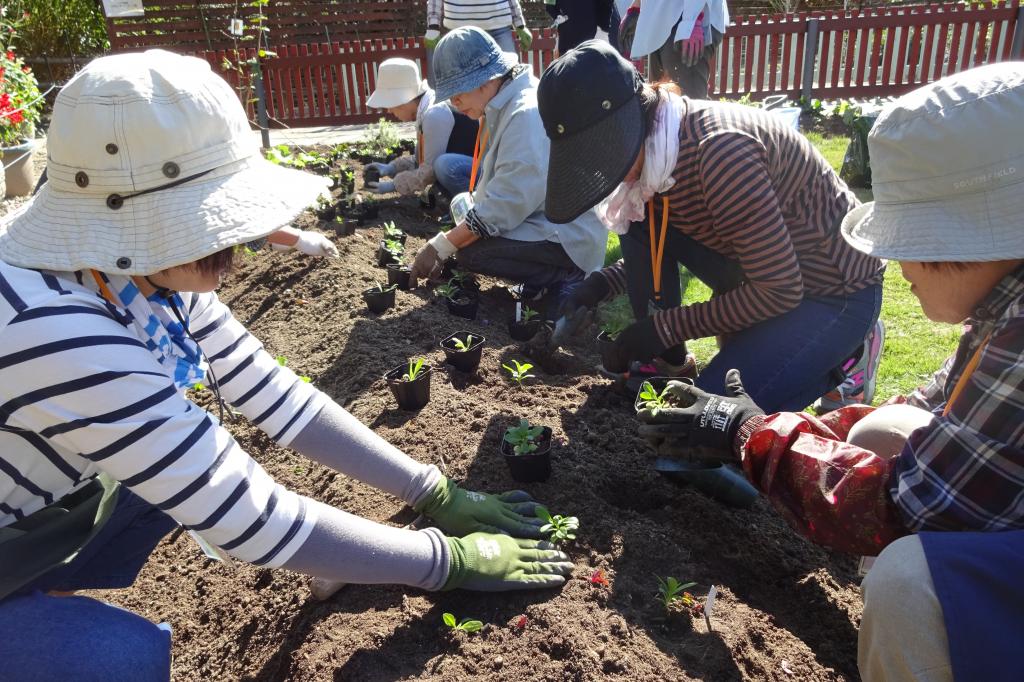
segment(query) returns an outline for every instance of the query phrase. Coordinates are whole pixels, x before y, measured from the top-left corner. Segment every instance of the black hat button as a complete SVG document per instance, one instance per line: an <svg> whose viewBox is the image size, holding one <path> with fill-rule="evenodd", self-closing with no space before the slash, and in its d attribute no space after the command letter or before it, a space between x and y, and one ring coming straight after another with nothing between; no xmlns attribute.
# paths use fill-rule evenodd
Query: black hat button
<svg viewBox="0 0 1024 682"><path fill-rule="evenodd" d="M105 147L107 153L112 155L118 153L118 148L116 144L112 143L108 143Z"/></svg>
<svg viewBox="0 0 1024 682"><path fill-rule="evenodd" d="M120 269L127 269L131 267L132 263L131 259L127 257L119 257L116 261L116 266Z"/></svg>
<svg viewBox="0 0 1024 682"><path fill-rule="evenodd" d="M112 210L117 210L121 208L124 203L124 199L118 194L112 194L107 197L106 202L106 206Z"/></svg>
<svg viewBox="0 0 1024 682"><path fill-rule="evenodd" d="M169 178L176 178L180 173L179 167L176 163L172 162L168 162L163 165L162 170L164 175Z"/></svg>
<svg viewBox="0 0 1024 682"><path fill-rule="evenodd" d="M83 188L87 187L89 183L89 176L84 172L80 171L75 174L75 182L78 187Z"/></svg>

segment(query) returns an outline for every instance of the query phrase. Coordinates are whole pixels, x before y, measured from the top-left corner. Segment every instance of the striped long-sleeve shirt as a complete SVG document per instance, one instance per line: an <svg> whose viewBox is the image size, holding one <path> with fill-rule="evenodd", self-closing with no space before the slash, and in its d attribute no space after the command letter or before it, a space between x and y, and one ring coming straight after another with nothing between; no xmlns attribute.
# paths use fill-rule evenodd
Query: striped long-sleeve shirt
<svg viewBox="0 0 1024 682"><path fill-rule="evenodd" d="M484 30L491 30L512 27L525 27L525 22L519 0L427 0L427 26L439 26L443 24L448 30L466 26L475 26Z"/></svg>
<svg viewBox="0 0 1024 682"><path fill-rule="evenodd" d="M684 99L678 160L672 175L676 184L668 191L669 225L740 264L746 280L742 286L712 299L657 313L654 317L661 341L668 346L681 341L737 331L795 308L805 295L839 295L855 292L881 281L883 266L879 259L857 252L842 239L838 226L843 216L858 203L853 194L805 137L772 113L736 104ZM603 270L614 294L625 290L625 279L621 262ZM655 195L656 226L661 224L661 195Z"/></svg>
<svg viewBox="0 0 1024 682"><path fill-rule="evenodd" d="M316 520L313 504L278 485L207 412L186 399L126 322L123 312L84 285L80 276L23 269L0 263L0 527L6 526L63 497L103 471L210 542L241 559L266 566L281 566L307 538ZM213 294L184 295L190 327L218 377L224 399L285 446L313 419L329 399L276 362Z"/></svg>

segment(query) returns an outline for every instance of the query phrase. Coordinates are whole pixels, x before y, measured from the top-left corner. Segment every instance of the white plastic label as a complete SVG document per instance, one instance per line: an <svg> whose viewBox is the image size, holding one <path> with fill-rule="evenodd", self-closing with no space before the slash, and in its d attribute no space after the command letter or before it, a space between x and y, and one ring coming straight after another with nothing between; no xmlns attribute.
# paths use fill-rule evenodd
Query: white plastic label
<svg viewBox="0 0 1024 682"><path fill-rule="evenodd" d="M711 625L711 617L717 594L717 586L712 585L707 595L704 607L704 617L709 633L713 629Z"/></svg>
<svg viewBox="0 0 1024 682"><path fill-rule="evenodd" d="M131 17L144 16L144 10L142 0L103 0L103 8L108 18Z"/></svg>

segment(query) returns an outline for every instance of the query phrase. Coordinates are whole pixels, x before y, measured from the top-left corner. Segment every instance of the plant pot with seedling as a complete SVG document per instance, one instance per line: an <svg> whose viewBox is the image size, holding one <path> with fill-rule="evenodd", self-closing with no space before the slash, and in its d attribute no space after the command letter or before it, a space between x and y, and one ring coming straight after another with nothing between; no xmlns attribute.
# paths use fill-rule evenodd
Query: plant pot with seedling
<svg viewBox="0 0 1024 682"><path fill-rule="evenodd" d="M384 224L384 232L383 239L386 241L396 241L400 243L404 246L407 238L407 234L395 225L393 221L390 221Z"/></svg>
<svg viewBox="0 0 1024 682"><path fill-rule="evenodd" d="M366 200L357 205L353 215L360 221L360 224L365 224L367 221L376 220L379 214L379 207L375 201L370 200Z"/></svg>
<svg viewBox="0 0 1024 682"><path fill-rule="evenodd" d="M400 408L404 410L419 410L428 403L430 398L430 378L432 369L429 365L425 365L422 357L396 367L386 374L385 378Z"/></svg>
<svg viewBox="0 0 1024 682"><path fill-rule="evenodd" d="M617 336L625 329L626 325L622 323L608 322L602 325L602 329L596 340L598 349L604 369L611 373L620 374L626 372L629 368L629 359L616 344Z"/></svg>
<svg viewBox="0 0 1024 682"><path fill-rule="evenodd" d="M457 316L472 320L476 318L479 300L458 289L449 283L440 285L435 288L435 294L444 299L450 313Z"/></svg>
<svg viewBox="0 0 1024 682"><path fill-rule="evenodd" d="M446 362L462 372L471 373L476 371L480 363L484 344L486 340L484 336L463 331L452 334L441 341L439 345L445 354Z"/></svg>
<svg viewBox="0 0 1024 682"><path fill-rule="evenodd" d="M341 195L346 197L352 195L355 190L355 175L351 170L341 169L332 175L333 185L333 189L340 189Z"/></svg>
<svg viewBox="0 0 1024 682"><path fill-rule="evenodd" d="M384 266L394 263L400 263L404 253L404 246L398 241L385 239L380 242L377 253L377 262L379 266Z"/></svg>
<svg viewBox="0 0 1024 682"><path fill-rule="evenodd" d="M694 383L690 379L660 376L646 378L639 387L634 403L635 412L650 408L654 413L658 410L673 407L681 407L675 397L667 393L666 388L669 381L675 380L690 384Z"/></svg>
<svg viewBox="0 0 1024 682"><path fill-rule="evenodd" d="M317 199L317 203L314 208L314 212L317 217L322 220L329 221L334 220L337 215L337 205L335 204L329 199L323 196L322 196Z"/></svg>
<svg viewBox="0 0 1024 682"><path fill-rule="evenodd" d="M474 275L463 270L453 269L448 283L453 286L456 290L474 297L479 293L480 287Z"/></svg>
<svg viewBox="0 0 1024 682"><path fill-rule="evenodd" d="M504 457L513 479L520 482L538 482L545 481L550 477L551 469L550 455L552 432L549 427L532 425L525 419L521 419L518 425L507 429L501 442L500 451Z"/></svg>
<svg viewBox="0 0 1024 682"><path fill-rule="evenodd" d="M335 231L340 236L352 236L355 232L358 223L355 219L346 218L342 216L337 216L335 219Z"/></svg>
<svg viewBox="0 0 1024 682"><path fill-rule="evenodd" d="M517 302L516 305L516 317L510 321L508 327L509 333L513 340L520 341L528 341L539 331L543 323L540 314L534 310Z"/></svg>
<svg viewBox="0 0 1024 682"><path fill-rule="evenodd" d="M366 290L362 294L368 308L372 313L381 314L395 305L395 292L397 287L395 285L385 286L379 283L377 285Z"/></svg>
<svg viewBox="0 0 1024 682"><path fill-rule="evenodd" d="M409 290L410 286L410 281L411 267L399 263L391 263L386 266L389 285L397 286L398 289L405 291Z"/></svg>

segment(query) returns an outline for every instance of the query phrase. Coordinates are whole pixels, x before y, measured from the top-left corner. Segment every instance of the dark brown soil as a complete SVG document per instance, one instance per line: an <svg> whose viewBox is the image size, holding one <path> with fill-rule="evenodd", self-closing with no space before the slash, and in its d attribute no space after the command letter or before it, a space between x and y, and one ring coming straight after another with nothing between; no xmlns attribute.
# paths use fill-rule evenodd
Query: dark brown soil
<svg viewBox="0 0 1024 682"><path fill-rule="evenodd" d="M290 367L304 374L376 432L418 460L437 463L472 489L498 491L515 488L498 449L503 430L521 417L554 429L553 474L549 482L525 486L555 512L579 516L581 526L576 543L567 548L578 568L564 589L513 594L431 593L395 586L348 586L325 603L311 599L305 576L244 566L232 568L209 561L186 536L160 544L133 588L101 596L174 627L174 677L181 680L395 680L399 679L596 680L856 680L856 628L862 605L851 559L828 554L795 535L761 500L751 511L731 510L691 489L673 487L652 470L653 454L637 436L631 396L620 395L591 369L599 361L589 341L559 356L560 375L540 372L521 389L510 383L500 364L524 357L506 332L513 305L496 283L484 280L480 314L475 322L453 317L424 290L398 291L396 307L379 316L368 313L359 293L386 275L373 258L382 230L378 225L337 241L342 257L334 261L266 251L243 259L220 295L274 355L286 355ZM276 478L292 488L350 512L393 525L407 524L413 516L395 499L274 445L263 433L245 424L231 427L243 445ZM419 413L399 412L382 376L394 366L421 355L435 366L431 402ZM667 619L656 599L656 574L699 583L691 592L700 597L714 584L720 591L709 633L703 619L683 614ZM458 329L483 334L487 339L478 376L466 376L444 366L438 341ZM380 218L410 230L407 260L434 229L412 200L383 202ZM450 636L440 617L445 611L486 623L477 634ZM588 578L602 568L610 585L594 585Z"/></svg>

